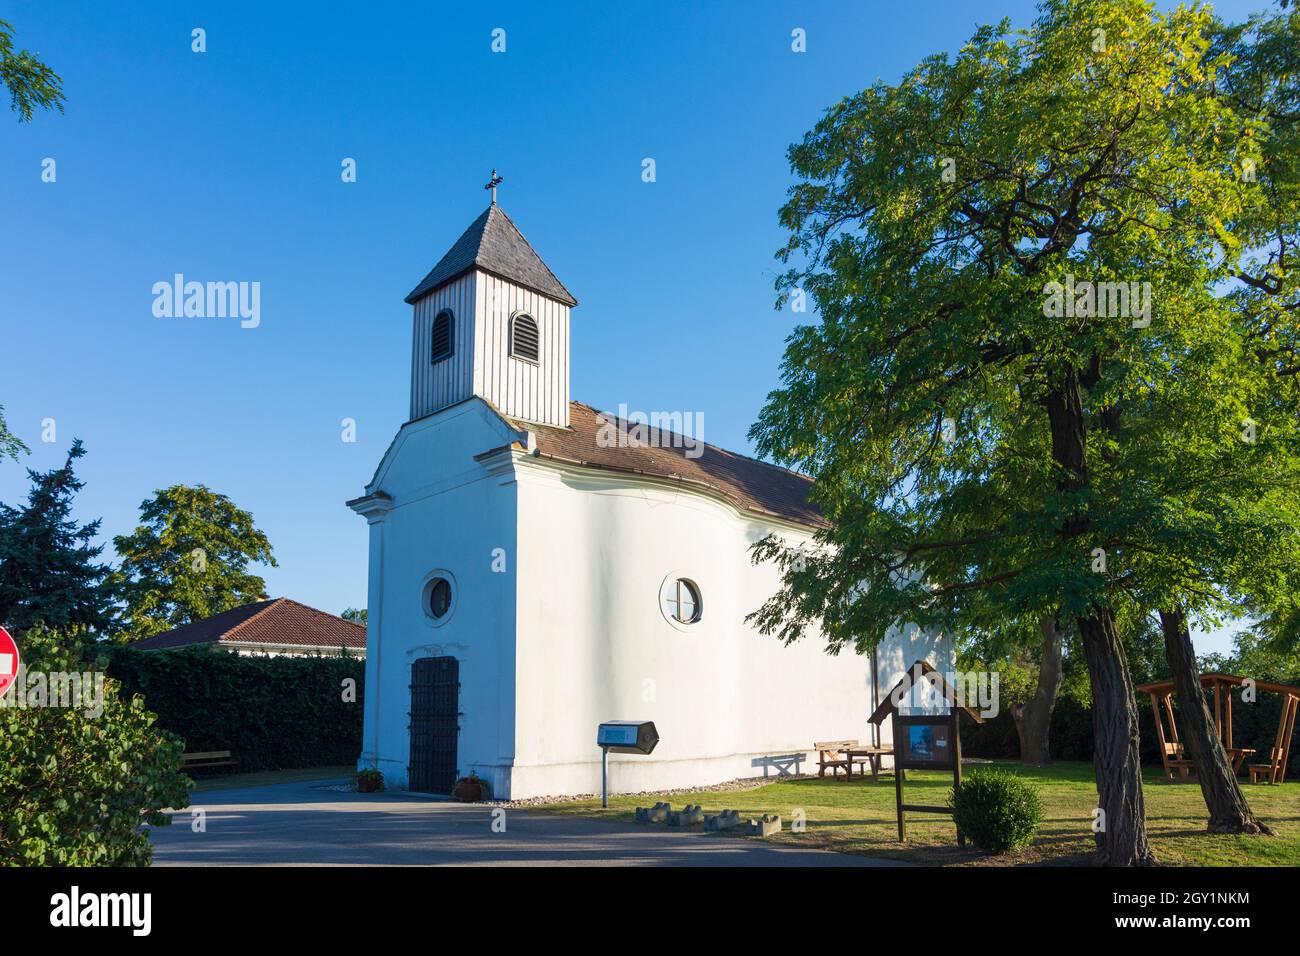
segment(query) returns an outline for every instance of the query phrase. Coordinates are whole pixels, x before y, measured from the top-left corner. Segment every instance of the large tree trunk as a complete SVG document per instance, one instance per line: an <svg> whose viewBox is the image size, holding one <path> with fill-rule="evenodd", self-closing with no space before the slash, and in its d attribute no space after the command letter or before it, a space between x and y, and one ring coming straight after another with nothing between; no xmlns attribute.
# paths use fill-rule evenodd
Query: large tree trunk
<svg viewBox="0 0 1300 956"><path fill-rule="evenodd" d="M1056 701L1063 679L1061 634L1054 619L1046 616L1039 622L1043 637L1037 683L1034 696L1023 705L1014 705L1011 710L1020 741L1020 758L1022 762L1039 765L1050 764L1050 727Z"/></svg>
<svg viewBox="0 0 1300 956"><path fill-rule="evenodd" d="M1147 842L1141 773L1138 724L1135 695L1125 654L1111 609L1095 606L1092 615L1076 617L1090 676L1095 747L1094 757L1100 808L1103 812L1096 838L1102 864L1118 866L1151 865L1157 861Z"/></svg>
<svg viewBox="0 0 1300 956"><path fill-rule="evenodd" d="M1075 615L1090 677L1095 745L1095 769L1102 816L1095 834L1101 864L1125 866L1154 864L1156 860L1147 842L1140 768L1138 724L1134 692L1123 646L1118 636L1112 609L1095 605L1089 613ZM1043 399L1050 421L1053 459L1063 472L1059 485L1062 491L1077 492L1087 487L1086 425L1082 405L1083 387L1078 370L1069 369L1058 387ZM1072 515L1062 523L1061 536L1076 543L1089 527L1085 516Z"/></svg>
<svg viewBox="0 0 1300 956"><path fill-rule="evenodd" d="M1189 757L1194 762L1196 775L1209 813L1208 833L1227 833L1272 834L1272 830L1255 818L1241 789L1204 697L1193 647L1185 615L1181 608L1159 611L1168 663L1171 669Z"/></svg>

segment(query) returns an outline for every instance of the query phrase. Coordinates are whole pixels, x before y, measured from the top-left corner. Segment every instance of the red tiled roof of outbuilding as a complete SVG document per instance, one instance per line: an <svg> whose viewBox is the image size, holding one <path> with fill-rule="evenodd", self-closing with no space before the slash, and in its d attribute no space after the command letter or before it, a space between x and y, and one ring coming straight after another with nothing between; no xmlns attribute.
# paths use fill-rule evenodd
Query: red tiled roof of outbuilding
<svg viewBox="0 0 1300 956"><path fill-rule="evenodd" d="M243 644L313 648L348 648L354 650L364 650L366 646L366 627L283 597L241 606L151 637L134 642L131 646L138 649L162 649L201 644Z"/></svg>

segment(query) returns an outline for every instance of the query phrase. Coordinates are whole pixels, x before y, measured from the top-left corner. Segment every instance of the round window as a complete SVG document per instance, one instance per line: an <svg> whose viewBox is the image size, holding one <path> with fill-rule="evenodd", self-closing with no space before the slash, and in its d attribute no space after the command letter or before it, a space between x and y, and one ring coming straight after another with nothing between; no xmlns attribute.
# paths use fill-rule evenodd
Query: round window
<svg viewBox="0 0 1300 956"><path fill-rule="evenodd" d="M452 591L450 582L446 578L438 577L431 582L428 590L429 612L434 619L443 619L451 608Z"/></svg>
<svg viewBox="0 0 1300 956"><path fill-rule="evenodd" d="M698 586L691 580L684 578L670 578L664 583L661 595L661 603L664 614L671 620L683 624L691 624L699 621L702 613L702 606Z"/></svg>

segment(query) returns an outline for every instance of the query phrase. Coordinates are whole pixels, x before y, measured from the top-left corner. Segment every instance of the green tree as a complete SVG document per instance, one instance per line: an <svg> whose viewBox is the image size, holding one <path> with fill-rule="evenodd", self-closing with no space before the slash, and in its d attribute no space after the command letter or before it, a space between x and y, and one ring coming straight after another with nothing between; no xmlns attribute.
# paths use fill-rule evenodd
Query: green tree
<svg viewBox="0 0 1300 956"><path fill-rule="evenodd" d="M1300 676L1300 646L1280 650L1264 635L1255 630L1244 630L1234 636L1232 654L1207 654L1201 662L1207 670L1238 674L1287 684Z"/></svg>
<svg viewBox="0 0 1300 956"><path fill-rule="evenodd" d="M1065 679L1065 635L1054 615L1028 622L1011 621L1001 628L991 627L967 635L960 642L959 664L966 670L988 670L999 674L999 704L1010 713L1017 732L1021 761L1037 765L1051 763L1050 742L1051 722L1057 699Z"/></svg>
<svg viewBox="0 0 1300 956"><path fill-rule="evenodd" d="M28 50L14 52L13 37L13 25L0 19L0 80L10 92L12 109L18 113L20 123L30 122L36 108L63 110L64 97L61 77L40 60L38 54Z"/></svg>
<svg viewBox="0 0 1300 956"><path fill-rule="evenodd" d="M175 485L161 490L141 504L141 523L132 534L113 538L121 563L113 581L121 588L125 606L121 639L141 639L264 598L266 581L247 569L255 562L276 566L268 538L255 526L252 514L238 508L229 498L202 486Z"/></svg>
<svg viewBox="0 0 1300 956"><path fill-rule="evenodd" d="M10 432L4 417L4 408L0 404L0 459L8 457L17 462L21 453L27 453L28 450L24 443Z"/></svg>
<svg viewBox="0 0 1300 956"><path fill-rule="evenodd" d="M1197 662L1188 623L1194 615L1216 620L1255 606L1273 620L1294 614L1300 566L1300 436L1296 424L1300 288L1295 279L1294 244L1300 237L1300 193L1296 149L1300 144L1300 17L1293 13L1254 18L1240 27L1213 26L1207 33L1218 68L1204 74L1200 96L1230 106L1241 127L1232 167L1243 183L1240 207L1227 209L1220 234L1228 273L1235 282L1231 292L1183 323L1165 322L1150 341L1178 372L1158 389L1125 395L1115 403L1105 426L1126 479L1105 509L1121 518L1122 569L1114 578L1139 606L1157 609L1167 661L1177 689L1185 738L1209 812L1211 832L1271 833L1250 811L1199 687Z"/></svg>
<svg viewBox="0 0 1300 956"><path fill-rule="evenodd" d="M1261 389L1254 406L1277 411L1282 423L1294 422L1294 409L1300 405L1300 252L1300 10L1283 1L1279 13L1252 17L1245 24L1219 27L1215 45L1230 57L1229 65L1214 77L1214 92L1252 121L1250 150L1244 155L1242 173L1260 184L1254 201L1232 225L1240 251L1234 263L1238 285L1230 295L1243 329L1243 345L1271 375L1267 389ZM1277 562L1259 559L1274 556L1275 547L1253 556L1244 570L1255 572L1246 597L1246 609L1259 620L1258 630L1276 650L1288 651L1300 647L1300 572L1277 568ZM1297 504L1295 495L1282 499L1283 506Z"/></svg>
<svg viewBox="0 0 1300 956"><path fill-rule="evenodd" d="M340 616L344 619L361 625L366 627L367 621L367 609L364 608L360 609L349 607L343 611Z"/></svg>
<svg viewBox="0 0 1300 956"><path fill-rule="evenodd" d="M75 463L86 453L80 440L75 440L62 467L43 473L28 470L32 486L23 508L0 504L0 621L20 632L40 622L55 628L104 630L112 621L113 590L107 579L110 569L97 561L104 547L93 543L101 524L98 519L80 527L72 516L73 497L85 484L75 473Z"/></svg>
<svg viewBox="0 0 1300 956"><path fill-rule="evenodd" d="M1234 335L1232 314L1222 323L1202 313L1210 348L1186 341L1172 351L1178 356L1179 378L1141 400L1118 404L1114 433L1117 480L1097 496L1107 515L1112 553L1110 579L1137 607L1157 609L1166 660L1177 690L1185 742L1209 811L1210 832L1268 833L1249 808L1204 698L1188 622L1193 615L1216 621L1253 601L1270 603L1279 582L1300 580L1300 464L1294 415L1269 397L1271 369L1254 362L1239 331Z"/></svg>
<svg viewBox="0 0 1300 956"><path fill-rule="evenodd" d="M119 699L119 683L105 676L98 704L83 692L77 706L55 706L27 697L38 706L13 706L20 687L12 688L0 709L0 866L147 866L152 857L149 837L140 825L161 826L171 822L165 808L181 809L188 804L189 779L180 772L183 742L158 727L138 694L127 701ZM58 674L93 675L64 638L39 626L24 632L20 641L26 674Z"/></svg>
<svg viewBox="0 0 1300 956"><path fill-rule="evenodd" d="M1254 186L1239 179L1236 161L1246 125L1223 99L1205 95L1206 79L1228 59L1209 48L1214 22L1205 9L1180 8L1164 16L1141 0L1045 0L1031 30L983 26L955 57L933 56L894 85L880 83L835 105L789 156L799 182L780 215L792 235L781 256L793 266L777 284L783 295L811 294L822 322L798 328L788 341L781 388L772 394L752 434L762 452L813 475L818 502L831 522L813 559L799 561L772 539L759 544L754 556L781 563L783 589L754 616L761 629L794 641L816 620L833 645L869 647L897 620L959 633L1058 614L1076 630L1090 675L1100 816L1096 838L1101 862L1127 866L1155 861L1146 840L1135 697L1119 620L1140 613L1106 562L1127 532L1144 490L1119 450L1113 419L1130 396L1158 392L1179 376L1182 342L1207 310L1219 327L1232 325L1214 293L1231 272L1221 251ZM1152 336L1144 303L1158 303Z"/></svg>

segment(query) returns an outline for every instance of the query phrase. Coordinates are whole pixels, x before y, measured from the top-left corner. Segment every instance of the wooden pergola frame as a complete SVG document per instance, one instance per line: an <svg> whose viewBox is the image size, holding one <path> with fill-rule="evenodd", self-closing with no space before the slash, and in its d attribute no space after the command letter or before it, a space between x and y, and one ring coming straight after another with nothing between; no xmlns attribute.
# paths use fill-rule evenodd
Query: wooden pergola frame
<svg viewBox="0 0 1300 956"><path fill-rule="evenodd" d="M1138 686L1135 690L1150 694L1163 766L1169 779L1188 779L1194 768L1192 761L1186 759L1183 745L1180 740L1172 705L1175 688L1172 679ZM1268 783L1281 783L1285 777L1300 701L1300 688L1264 681L1253 681L1254 690L1283 695L1283 704L1274 743L1266 763L1251 764L1249 768L1251 783L1259 777L1267 777ZM1246 683L1247 678L1218 672L1200 675L1200 686L1213 691L1215 727L1236 772L1253 750L1233 747L1233 713L1232 690ZM1169 725L1169 736L1165 732L1165 719Z"/></svg>

